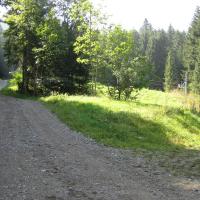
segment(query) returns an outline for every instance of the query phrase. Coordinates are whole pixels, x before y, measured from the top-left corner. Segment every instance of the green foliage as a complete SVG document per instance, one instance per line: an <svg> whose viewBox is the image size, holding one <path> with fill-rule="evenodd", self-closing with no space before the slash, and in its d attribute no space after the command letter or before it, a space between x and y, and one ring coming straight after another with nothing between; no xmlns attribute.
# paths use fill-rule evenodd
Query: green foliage
<svg viewBox="0 0 200 200"><path fill-rule="evenodd" d="M194 92L196 94L200 95L200 53L198 59L199 60L195 63L195 67L192 73L193 73L192 76L192 81L191 85Z"/></svg>
<svg viewBox="0 0 200 200"><path fill-rule="evenodd" d="M167 60L167 58L169 51L173 51L172 56L174 60L173 70L173 88L183 81L182 79L182 75L184 67L183 64L184 60L183 55L183 51L185 40L185 33L183 32L175 31L171 24L168 31L160 30L154 30L150 23L146 19L141 29L140 28L139 36L138 40L140 41L138 45L140 50L141 54L147 57L148 61L152 66L152 70L149 74L150 80L149 88L159 89L163 89L165 80L165 67Z"/></svg>
<svg viewBox="0 0 200 200"><path fill-rule="evenodd" d="M156 150L171 151L171 150L188 148L193 149L199 149L200 147L199 139L200 127L198 126L199 122L199 116L183 109L180 103L176 101L176 97L170 94L165 94L161 92L142 90L138 102L124 102L115 101L104 98L76 96L52 96L40 99L45 103L45 105L58 115L61 120L65 122L71 127L89 136L102 143L116 147L129 148L142 148ZM170 102L166 104L166 98Z"/></svg>
<svg viewBox="0 0 200 200"><path fill-rule="evenodd" d="M11 86L17 86L17 87L19 91L22 83L22 77L23 79L22 74L20 71L16 71L12 73L10 81Z"/></svg>
<svg viewBox="0 0 200 200"><path fill-rule="evenodd" d="M147 82L147 75L150 70L150 67L147 62L146 58L141 56L137 55L137 51L135 49L134 39L132 33L133 32L128 32L123 30L119 25L109 32L108 37L106 44L107 65L111 70L113 78L109 83L113 88L109 91L110 95L119 100L120 100L123 95L127 99L129 98L134 87L143 87ZM117 92L117 97L116 95Z"/></svg>
<svg viewBox="0 0 200 200"><path fill-rule="evenodd" d="M73 18L78 19L79 19L78 27L81 31L80 35L78 35L74 44L74 50L78 57L77 60L79 63L83 63L87 65L88 65L92 84L91 86L93 95L94 94L96 94L97 85L97 81L99 69L101 69L104 64L105 56L105 46L103 30L102 28L101 30L102 24L105 24L105 20L103 16L100 11L94 8L92 4L88 1L84 0L86 1L82 1L77 5L79 6L73 6L72 8L73 12L72 13ZM80 13L82 13L82 17L79 17Z"/></svg>
<svg viewBox="0 0 200 200"><path fill-rule="evenodd" d="M9 27L5 34L6 39L5 50L7 65L13 69L19 68L22 72L22 90L36 95L40 93L46 94L52 91L71 94L84 93L88 93L87 83L92 82L91 88L93 95L97 93L97 81L107 85L109 89L109 94L116 99L130 99L133 89L145 87L170 90L175 88L184 81L183 75L185 71L189 71L189 85L193 92L200 93L199 79L200 53L199 38L200 28L200 12L198 7L186 39L186 33L177 31L170 25L168 31L160 30L155 30L146 18L139 32L135 30L129 31L124 30L119 26L109 26L104 15L97 9L93 5L89 0L74 0L70 1L66 0L53 1L45 0L40 1L36 0L7 0L3 3L8 6L8 10L5 20ZM0 49L0 60L2 60L2 52Z"/></svg>
<svg viewBox="0 0 200 200"><path fill-rule="evenodd" d="M199 84L200 78L199 79L200 69L200 8L198 7L197 7L192 23L187 36L187 43L185 46L185 65L186 69L189 73L190 89L191 87L192 91L198 94L200 94L200 88Z"/></svg>
<svg viewBox="0 0 200 200"><path fill-rule="evenodd" d="M165 68L165 90L168 91L172 90L173 88L173 72L174 62L172 53L171 50L168 54L168 55Z"/></svg>
<svg viewBox="0 0 200 200"><path fill-rule="evenodd" d="M56 12L57 2L54 4L47 0L40 1L34 0L18 0L10 3L8 12L5 20L9 27L5 34L6 38L6 43L5 48L8 65L12 67L21 69L23 78L22 81L22 91L25 93L29 92L34 94L45 93L49 91L57 91L63 93L67 92L72 93L84 92L84 86L87 82L88 76L88 70L82 65L76 62L76 57L73 51L73 44L75 41L74 35L76 35L78 31L77 27L73 25L73 20L65 21L61 22ZM67 12L70 12L69 7Z"/></svg>

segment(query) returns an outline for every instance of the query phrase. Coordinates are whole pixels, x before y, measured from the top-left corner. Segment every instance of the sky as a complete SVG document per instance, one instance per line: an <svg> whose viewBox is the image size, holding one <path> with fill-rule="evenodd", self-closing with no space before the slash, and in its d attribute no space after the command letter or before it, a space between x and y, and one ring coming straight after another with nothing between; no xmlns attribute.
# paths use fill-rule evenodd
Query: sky
<svg viewBox="0 0 200 200"><path fill-rule="evenodd" d="M101 4L102 9L109 15L111 15L110 20L113 23L117 24L121 24L124 28L129 29L137 29L137 30L141 27L146 17L151 24L152 24L155 29L163 29L167 30L169 25L172 24L174 28L183 31L187 31L188 27L189 27L193 17L196 7L200 5L200 0L90 0L96 5ZM5 11L4 12L0 7L0 19Z"/></svg>
<svg viewBox="0 0 200 200"><path fill-rule="evenodd" d="M155 29L163 29L167 30L170 24L176 29L182 31L186 31L190 25L195 11L197 6L200 6L200 0L92 0L95 5L101 4L106 13L113 16L109 19L116 24L121 24L124 28L129 29L139 29L143 23L145 18L152 24Z"/></svg>

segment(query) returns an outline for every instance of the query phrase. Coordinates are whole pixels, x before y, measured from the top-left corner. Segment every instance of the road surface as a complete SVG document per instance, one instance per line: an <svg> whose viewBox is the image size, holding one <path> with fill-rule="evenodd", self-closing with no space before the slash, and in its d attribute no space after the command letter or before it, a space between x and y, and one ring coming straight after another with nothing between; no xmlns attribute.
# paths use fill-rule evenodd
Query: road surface
<svg viewBox="0 0 200 200"><path fill-rule="evenodd" d="M200 199L200 195L199 190L195 189L192 181L184 182L185 180L181 178L175 178L164 172L159 172L149 166L147 166L142 158L133 155L131 151L114 149L97 144L93 141L79 134L72 131L65 125L60 122L56 117L43 107L40 103L26 100L21 100L0 95L0 200L162 200L196 200Z"/></svg>

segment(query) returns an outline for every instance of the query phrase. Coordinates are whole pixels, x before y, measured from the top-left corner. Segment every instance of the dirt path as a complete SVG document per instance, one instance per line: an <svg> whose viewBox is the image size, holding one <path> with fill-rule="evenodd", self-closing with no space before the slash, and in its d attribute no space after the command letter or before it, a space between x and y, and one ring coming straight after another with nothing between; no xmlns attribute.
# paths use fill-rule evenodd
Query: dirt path
<svg viewBox="0 0 200 200"><path fill-rule="evenodd" d="M173 200L196 200L200 199L200 194L198 190L194 190L194 183L190 182L184 183L183 179L174 178L163 172L157 172L144 164L143 158L136 157L129 151L123 151L105 147L94 142L70 130L48 111L39 102L26 101L0 95L0 200L101 200L164 200L168 199Z"/></svg>

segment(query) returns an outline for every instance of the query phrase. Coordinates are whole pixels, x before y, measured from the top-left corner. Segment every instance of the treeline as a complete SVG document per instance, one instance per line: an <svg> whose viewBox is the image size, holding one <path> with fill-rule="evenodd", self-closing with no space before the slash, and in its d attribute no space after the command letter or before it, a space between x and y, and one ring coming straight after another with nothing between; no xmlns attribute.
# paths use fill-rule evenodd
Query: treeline
<svg viewBox="0 0 200 200"><path fill-rule="evenodd" d="M150 81L149 87L155 89L164 89L169 90L175 88L183 81L184 63L184 45L186 38L186 33L184 32L176 31L170 24L168 31L160 30L154 30L151 25L146 19L143 25L138 34L139 36L139 45L141 48L141 53L147 57L152 66L152 73Z"/></svg>
<svg viewBox="0 0 200 200"><path fill-rule="evenodd" d="M21 69L22 75L22 79L19 83L19 89L25 93L31 93L36 95L40 93L44 94L54 91L71 94L78 93L85 93L89 92L95 94L98 81L108 86L109 94L113 97L119 99L128 99L135 88L148 87L154 89L166 90L169 91L183 85L187 75L190 90L196 93L200 93L200 86L199 82L200 76L200 12L198 7L188 33L177 31L170 25L168 31L154 29L146 18L139 32L135 30L129 31L125 30L121 27L108 24L105 16L91 4L90 0L59 0L55 1L47 0L6 0L1 3L9 9L4 20L10 27L4 32L5 40L5 54L6 62L9 67Z"/></svg>

